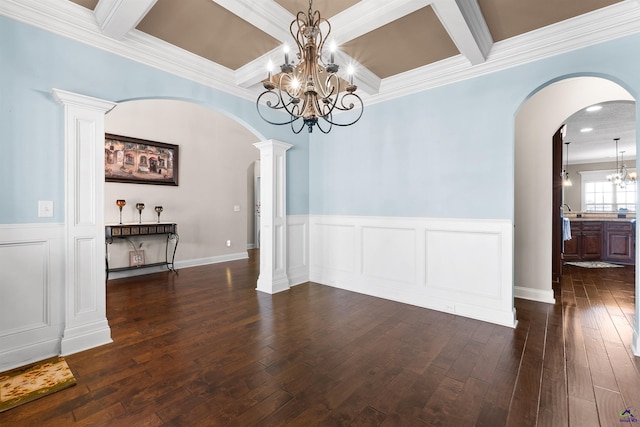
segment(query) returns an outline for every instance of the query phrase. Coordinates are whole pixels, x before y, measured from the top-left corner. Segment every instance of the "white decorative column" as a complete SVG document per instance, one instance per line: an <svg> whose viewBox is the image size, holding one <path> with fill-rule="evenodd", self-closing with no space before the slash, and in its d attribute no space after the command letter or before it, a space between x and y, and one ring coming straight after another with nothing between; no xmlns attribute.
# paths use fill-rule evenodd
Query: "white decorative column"
<svg viewBox="0 0 640 427"><path fill-rule="evenodd" d="M67 355L112 342L106 313L104 206L104 115L117 104L110 102L60 90L53 89L53 96L64 106L65 177L65 323L61 346L61 355Z"/></svg>
<svg viewBox="0 0 640 427"><path fill-rule="evenodd" d="M286 152L292 145L272 140L267 140L253 145L260 150L260 169L261 173L260 184L260 272L257 284L257 290L272 294L289 289L290 285L287 273L287 247L286 212Z"/></svg>

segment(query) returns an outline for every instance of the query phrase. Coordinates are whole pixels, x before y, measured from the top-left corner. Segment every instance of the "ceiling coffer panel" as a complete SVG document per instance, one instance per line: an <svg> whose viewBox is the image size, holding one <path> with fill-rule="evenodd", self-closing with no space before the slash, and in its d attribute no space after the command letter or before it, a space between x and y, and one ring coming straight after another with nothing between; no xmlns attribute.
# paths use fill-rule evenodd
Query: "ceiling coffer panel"
<svg viewBox="0 0 640 427"><path fill-rule="evenodd" d="M239 68L280 45L277 40L210 0L159 0L138 25L137 29L217 63L235 71Z"/></svg>
<svg viewBox="0 0 640 427"><path fill-rule="evenodd" d="M500 41L543 27L553 24L620 2L620 0L537 0L533 1L519 0L477 0L495 42Z"/></svg>
<svg viewBox="0 0 640 427"><path fill-rule="evenodd" d="M342 50L381 78L385 78L447 58L458 55L459 51L438 19L432 8L427 6L340 46Z"/></svg>
<svg viewBox="0 0 640 427"><path fill-rule="evenodd" d="M315 0L312 5L313 11L318 10L323 18L328 19L349 8L358 3L360 0L343 0L339 1L333 0ZM279 4L293 15L295 16L299 11L307 12L309 8L309 2L306 0L275 0L275 2Z"/></svg>

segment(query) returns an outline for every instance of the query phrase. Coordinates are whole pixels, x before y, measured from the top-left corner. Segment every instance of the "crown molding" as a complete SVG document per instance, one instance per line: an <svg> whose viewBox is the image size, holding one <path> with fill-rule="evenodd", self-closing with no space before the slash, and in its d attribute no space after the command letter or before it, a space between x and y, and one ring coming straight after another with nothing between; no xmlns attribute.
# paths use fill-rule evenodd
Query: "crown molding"
<svg viewBox="0 0 640 427"><path fill-rule="evenodd" d="M494 44L486 62L474 66L470 65L464 56L459 55L387 78L382 80L380 93L366 98L369 104L383 102L425 90L465 80L593 45L640 32L640 4L638 0L626 0L602 9L589 13L503 41Z"/></svg>
<svg viewBox="0 0 640 427"><path fill-rule="evenodd" d="M380 93L363 97L370 104L386 101L436 87L468 79L628 35L640 32L640 5L638 0L626 0L605 8L494 44L485 63L472 66L462 54L379 81ZM242 73L259 73L242 68L238 73L136 30L132 31L119 41L103 35L92 11L68 1L56 0L1 0L0 5L0 14L10 18L80 42L239 97L254 101L258 91L253 87L239 87L238 81ZM375 78L367 79L365 70L359 69L358 79L366 93L365 86L376 87ZM378 0L362 0L368 11L372 5L397 3ZM402 0L402 7L409 8L409 0ZM264 68L265 62L252 61ZM363 83L361 71L365 76ZM432 3L427 0L419 2Z"/></svg>

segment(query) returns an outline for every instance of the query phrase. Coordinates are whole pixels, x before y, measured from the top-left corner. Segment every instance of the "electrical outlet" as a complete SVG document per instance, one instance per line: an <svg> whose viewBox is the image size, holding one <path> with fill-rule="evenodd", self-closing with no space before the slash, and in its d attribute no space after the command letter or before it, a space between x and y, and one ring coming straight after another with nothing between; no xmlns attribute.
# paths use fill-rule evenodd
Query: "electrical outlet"
<svg viewBox="0 0 640 427"><path fill-rule="evenodd" d="M227 240L226 242L226 246L229 247L231 247L231 240Z"/></svg>
<svg viewBox="0 0 640 427"><path fill-rule="evenodd" d="M234 205L234 212L240 212L240 205Z"/></svg>
<svg viewBox="0 0 640 427"><path fill-rule="evenodd" d="M53 209L53 201L38 201L38 217L53 217L54 214Z"/></svg>

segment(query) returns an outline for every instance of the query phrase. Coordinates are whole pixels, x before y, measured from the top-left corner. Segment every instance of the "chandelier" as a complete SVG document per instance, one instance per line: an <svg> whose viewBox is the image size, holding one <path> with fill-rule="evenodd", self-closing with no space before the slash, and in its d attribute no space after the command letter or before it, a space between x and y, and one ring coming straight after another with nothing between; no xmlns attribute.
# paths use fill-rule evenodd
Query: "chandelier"
<svg viewBox="0 0 640 427"><path fill-rule="evenodd" d="M565 167L562 172L561 174L563 186L572 186L572 182L570 179L568 171L569 155L569 146L570 142L565 142L566 148L566 152Z"/></svg>
<svg viewBox="0 0 640 427"><path fill-rule="evenodd" d="M356 93L357 86L353 84L353 67L349 67L347 81L338 75L339 65L335 64L335 45L331 43L328 63L323 56L325 43L331 31L331 24L321 16L318 10L312 12L312 1L310 0L308 12L299 11L290 26L290 32L298 46L297 61L290 61L288 48L285 44L284 62L280 67L280 72L272 76L271 63L268 78L263 81L263 85L266 90L259 95L256 102L257 111L263 120L274 125L290 125L294 133L298 134L306 126L311 134L316 124L320 131L326 134L335 126L350 126L359 120L363 112L363 101ZM275 120L276 115L269 113L272 111L281 111L289 116L285 121ZM339 115L346 120L340 122L334 119L334 113L349 112Z"/></svg>
<svg viewBox="0 0 640 427"><path fill-rule="evenodd" d="M636 181L637 176L635 172L630 173L627 169L624 163L624 151L620 151L621 157L620 165L618 162L618 142L621 138L614 138L616 146L616 172L607 176L607 180L618 186L620 188L625 188L626 185L632 183Z"/></svg>

